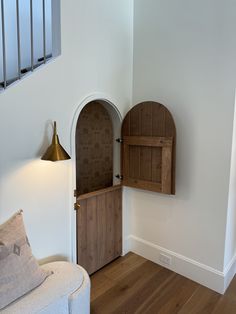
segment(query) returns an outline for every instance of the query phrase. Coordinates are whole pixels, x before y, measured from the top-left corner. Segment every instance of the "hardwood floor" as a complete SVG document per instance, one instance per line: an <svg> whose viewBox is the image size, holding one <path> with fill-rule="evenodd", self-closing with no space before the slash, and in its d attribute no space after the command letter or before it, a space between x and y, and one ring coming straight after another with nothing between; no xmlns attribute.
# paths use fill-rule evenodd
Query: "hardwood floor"
<svg viewBox="0 0 236 314"><path fill-rule="evenodd" d="M130 253L125 256L118 259L91 276L91 281L92 285L91 292L91 314L107 314L111 313L118 314L160 314L172 314L176 313L183 314L207 314L211 313L216 314L236 314L236 279L235 277L224 296L219 294L196 283L139 256L133 253Z"/></svg>

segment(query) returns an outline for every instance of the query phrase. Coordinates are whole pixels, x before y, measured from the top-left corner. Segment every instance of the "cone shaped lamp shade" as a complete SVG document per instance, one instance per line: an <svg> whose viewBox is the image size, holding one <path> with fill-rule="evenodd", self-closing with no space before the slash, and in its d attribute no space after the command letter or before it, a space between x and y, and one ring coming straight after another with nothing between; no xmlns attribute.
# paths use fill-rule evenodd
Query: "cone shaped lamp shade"
<svg viewBox="0 0 236 314"><path fill-rule="evenodd" d="M42 160L53 161L58 161L71 159L67 152L64 149L60 144L59 139L57 134L56 123L54 120L54 130L53 134L52 141L51 145L50 145L45 153L41 158Z"/></svg>

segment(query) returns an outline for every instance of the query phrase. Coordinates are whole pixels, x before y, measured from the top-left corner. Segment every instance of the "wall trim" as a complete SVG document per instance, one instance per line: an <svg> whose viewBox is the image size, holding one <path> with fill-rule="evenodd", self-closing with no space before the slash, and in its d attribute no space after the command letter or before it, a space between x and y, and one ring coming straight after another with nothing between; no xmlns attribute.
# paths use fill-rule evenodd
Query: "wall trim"
<svg viewBox="0 0 236 314"><path fill-rule="evenodd" d="M85 96L79 103L76 107L73 115L71 123L70 142L70 152L72 167L71 165L70 178L70 183L69 185L70 191L69 190L70 195L69 208L71 209L70 222L70 241L71 247L70 262L76 263L77 259L76 240L76 213L74 209L74 205L75 199L73 192L76 186L76 176L75 163L76 159L75 142L75 137L77 121L79 117L81 111L89 102L97 100L102 100L112 106L116 112L120 120L122 121L122 116L115 104L118 104L118 101L114 99L109 95L99 92L94 92L89 95Z"/></svg>
<svg viewBox="0 0 236 314"><path fill-rule="evenodd" d="M225 268L223 273L224 275L224 291L226 290L236 273L236 253L231 260Z"/></svg>
<svg viewBox="0 0 236 314"><path fill-rule="evenodd" d="M122 256L123 256L130 252L131 250L132 252L131 247L131 236L125 236L123 237L122 252Z"/></svg>
<svg viewBox="0 0 236 314"><path fill-rule="evenodd" d="M223 294L227 288L235 273L236 269L236 254L228 265L223 272L201 263L187 257L164 248L145 240L140 238L133 235L130 235L127 240L131 251L148 259L171 270L211 289L221 294ZM160 258L160 253L163 253L171 257L172 261L171 266L167 266L161 263Z"/></svg>

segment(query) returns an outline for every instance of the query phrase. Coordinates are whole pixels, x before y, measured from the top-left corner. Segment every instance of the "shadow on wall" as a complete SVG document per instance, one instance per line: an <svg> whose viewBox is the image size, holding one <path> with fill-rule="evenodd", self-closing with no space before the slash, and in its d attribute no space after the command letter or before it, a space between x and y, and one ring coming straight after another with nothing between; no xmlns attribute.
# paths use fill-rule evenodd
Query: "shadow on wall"
<svg viewBox="0 0 236 314"><path fill-rule="evenodd" d="M60 255L55 255L51 256L38 260L39 265L47 264L47 263L59 261L68 261L68 258L64 257L66 256Z"/></svg>
<svg viewBox="0 0 236 314"><path fill-rule="evenodd" d="M51 143L51 140L53 132L53 121L51 120L47 120L45 124L44 133L42 141L38 150L36 154L36 157L41 158L42 156L45 152L48 147Z"/></svg>

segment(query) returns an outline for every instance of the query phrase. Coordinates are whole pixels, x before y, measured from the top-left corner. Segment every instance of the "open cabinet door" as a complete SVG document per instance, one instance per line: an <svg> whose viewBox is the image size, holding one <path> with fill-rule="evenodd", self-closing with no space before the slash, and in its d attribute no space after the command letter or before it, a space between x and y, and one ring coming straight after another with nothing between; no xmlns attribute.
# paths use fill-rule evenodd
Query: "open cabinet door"
<svg viewBox="0 0 236 314"><path fill-rule="evenodd" d="M175 160L176 132L175 125L172 116L166 107L161 104L154 102L142 102L131 109L127 114L122 125L122 143L121 162L122 184L126 186L138 188L168 194L175 194Z"/></svg>

